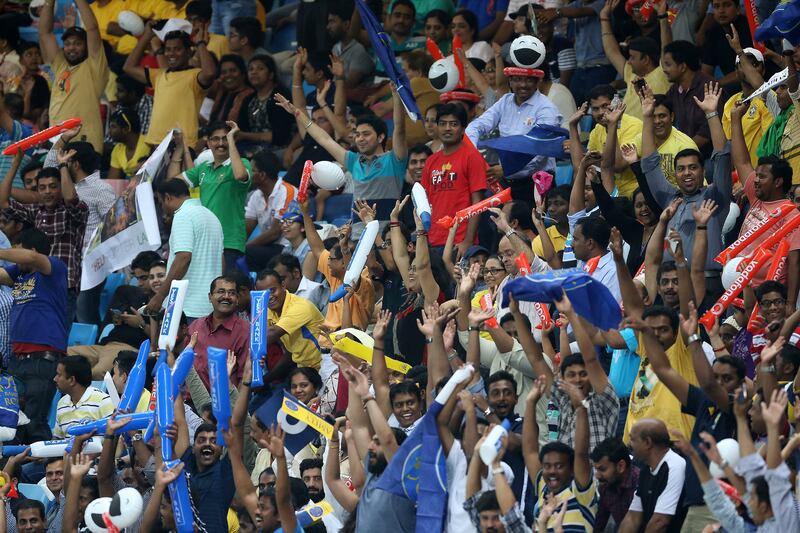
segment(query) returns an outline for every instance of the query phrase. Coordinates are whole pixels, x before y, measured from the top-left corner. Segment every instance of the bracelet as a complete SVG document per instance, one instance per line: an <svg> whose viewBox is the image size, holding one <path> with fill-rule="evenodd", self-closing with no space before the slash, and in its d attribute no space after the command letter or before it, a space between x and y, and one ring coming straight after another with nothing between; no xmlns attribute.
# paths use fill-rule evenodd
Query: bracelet
<svg viewBox="0 0 800 533"><path fill-rule="evenodd" d="M660 15L657 15L657 19L660 20L668 19L668 14L664 14Z"/></svg>
<svg viewBox="0 0 800 533"><path fill-rule="evenodd" d="M698 225L697 227L696 225L696 230L706 230L707 228L707 226L705 225Z"/></svg>
<svg viewBox="0 0 800 533"><path fill-rule="evenodd" d="M300 88L304 87L302 85L292 84L292 88Z"/></svg>
<svg viewBox="0 0 800 533"><path fill-rule="evenodd" d="M468 326L468 332L470 332L475 331L480 332L480 327L470 326Z"/></svg>
<svg viewBox="0 0 800 533"><path fill-rule="evenodd" d="M324 109L329 107L329 106L327 103L321 106L320 105L320 109Z"/></svg>
<svg viewBox="0 0 800 533"><path fill-rule="evenodd" d="M311 119L309 119L308 123L304 125L305 129L308 130L311 126L313 124L313 120Z"/></svg>
<svg viewBox="0 0 800 533"><path fill-rule="evenodd" d="M334 446L339 446L339 441L337 440L329 440L328 443L329 443L329 447Z"/></svg>
<svg viewBox="0 0 800 533"><path fill-rule="evenodd" d="M252 383L253 382L246 382L242 381L242 385L244 385L246 387L250 388Z"/></svg>
<svg viewBox="0 0 800 533"><path fill-rule="evenodd" d="M370 401L374 401L375 399L375 397L374 396L370 396L362 400L362 404L363 404L365 408L366 406Z"/></svg>
<svg viewBox="0 0 800 533"><path fill-rule="evenodd" d="M376 345L374 345L373 348L373 350L377 350L382 352L384 351L384 347L380 347Z"/></svg>
<svg viewBox="0 0 800 533"><path fill-rule="evenodd" d="M613 32L602 32L601 36L612 36L614 35Z"/></svg>
<svg viewBox="0 0 800 533"><path fill-rule="evenodd" d="M400 227L400 222L398 221L390 221L389 226L391 227L389 228L396 227Z"/></svg>
<svg viewBox="0 0 800 533"><path fill-rule="evenodd" d="M702 340L699 334L695 333L688 337L686 343L687 346L692 343L697 342L701 342Z"/></svg>
<svg viewBox="0 0 800 533"><path fill-rule="evenodd" d="M609 22L611 21L610 18L602 18L601 16L600 21L603 22Z"/></svg>
<svg viewBox="0 0 800 533"><path fill-rule="evenodd" d="M774 364L770 365L766 365L759 367L759 372L765 374L773 374L776 372L776 368Z"/></svg>
<svg viewBox="0 0 800 533"><path fill-rule="evenodd" d="M485 416L486 417L487 417L491 416L494 412L493 408L490 406L489 406L483 411Z"/></svg>
<svg viewBox="0 0 800 533"><path fill-rule="evenodd" d="M138 432L131 436L131 440L132 442L136 442L143 441L143 437L141 433Z"/></svg>
<svg viewBox="0 0 800 533"><path fill-rule="evenodd" d="M333 78L337 81L343 81L345 80L344 76L338 76L338 75Z"/></svg>
<svg viewBox="0 0 800 533"><path fill-rule="evenodd" d="M505 237L510 238L512 234L513 235L517 233L516 232L514 229L509 229L509 230L505 232Z"/></svg>
<svg viewBox="0 0 800 533"><path fill-rule="evenodd" d="M427 237L428 234L427 231L423 230L418 230L417 229L416 234L418 237Z"/></svg>
<svg viewBox="0 0 800 533"><path fill-rule="evenodd" d="M676 262L675 264L677 268L684 268L684 269L688 267L688 262L685 260L681 262Z"/></svg>
<svg viewBox="0 0 800 533"><path fill-rule="evenodd" d="M712 111L714 112L706 113L705 115L706 119L710 119L718 116L718 112L716 111Z"/></svg>
<svg viewBox="0 0 800 533"><path fill-rule="evenodd" d="M722 347L714 348L713 349L713 350L715 353L725 351L727 350L725 346L720 346Z"/></svg>
<svg viewBox="0 0 800 533"><path fill-rule="evenodd" d="M505 472L503 468L501 467L494 467L492 471L493 475L505 475Z"/></svg>
<svg viewBox="0 0 800 533"><path fill-rule="evenodd" d="M207 46L208 42L204 40L200 40L195 43L196 46L204 45Z"/></svg>
<svg viewBox="0 0 800 533"><path fill-rule="evenodd" d="M448 361L451 361L457 357L458 357L457 351L456 353L455 351L448 355Z"/></svg>

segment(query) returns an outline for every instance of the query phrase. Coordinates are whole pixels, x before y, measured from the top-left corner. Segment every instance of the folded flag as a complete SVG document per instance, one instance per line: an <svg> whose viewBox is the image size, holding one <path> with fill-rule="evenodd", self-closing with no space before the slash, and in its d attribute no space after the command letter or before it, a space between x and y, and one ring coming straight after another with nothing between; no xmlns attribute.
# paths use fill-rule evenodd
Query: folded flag
<svg viewBox="0 0 800 533"><path fill-rule="evenodd" d="M444 406L435 400L421 421L399 448L378 481L378 488L411 500L417 503L416 533L426 533L443 530L447 504L447 478L445 457L437 429L436 417Z"/></svg>
<svg viewBox="0 0 800 533"><path fill-rule="evenodd" d="M328 502L324 500L316 503L309 503L296 512L296 517L298 524L301 528L306 528L317 522L327 515L333 512L333 506Z"/></svg>
<svg viewBox="0 0 800 533"><path fill-rule="evenodd" d="M508 307L508 295L511 294L515 300L548 303L562 299L562 289L569 298L577 314L602 330L617 328L622 318L620 306L606 286L583 271L574 269L570 269L530 275L512 280L503 288L503 306Z"/></svg>
<svg viewBox="0 0 800 533"><path fill-rule="evenodd" d="M492 148L497 152L505 176L514 174L520 171L536 156L543 156L561 158L567 157L562 145L569 135L568 130L558 127L544 124L534 126L527 134L493 138L478 142L478 148Z"/></svg>
<svg viewBox="0 0 800 533"><path fill-rule="evenodd" d="M317 434L322 434L329 438L332 436L333 426L325 420L309 409L287 391L273 391L272 395L256 409L255 413L258 419L267 427L280 424L285 433L285 446L292 454L296 454L316 438Z"/></svg>
<svg viewBox="0 0 800 533"><path fill-rule="evenodd" d="M382 64L388 76L395 85L401 100L408 114L412 120L417 121L421 114L411 89L411 85L407 75L397 63L391 44L389 36L375 16L362 0L355 0L364 27L368 33L371 42L376 55Z"/></svg>
<svg viewBox="0 0 800 533"><path fill-rule="evenodd" d="M758 41L764 41L772 39L786 39L794 46L800 45L800 0L785 0L778 4L778 5L770 16L759 25L755 32L754 39Z"/></svg>

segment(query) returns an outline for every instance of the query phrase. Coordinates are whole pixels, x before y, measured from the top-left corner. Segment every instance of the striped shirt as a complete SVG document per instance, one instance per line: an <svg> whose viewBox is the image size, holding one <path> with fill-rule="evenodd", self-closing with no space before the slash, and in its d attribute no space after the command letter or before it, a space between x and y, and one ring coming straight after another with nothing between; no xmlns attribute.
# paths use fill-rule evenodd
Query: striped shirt
<svg viewBox="0 0 800 533"><path fill-rule="evenodd" d="M65 395L60 399L57 406L56 423L53 433L55 437L65 437L69 428L88 422L102 419L109 416L115 410L109 395L90 385L77 403L73 404L70 395Z"/></svg>

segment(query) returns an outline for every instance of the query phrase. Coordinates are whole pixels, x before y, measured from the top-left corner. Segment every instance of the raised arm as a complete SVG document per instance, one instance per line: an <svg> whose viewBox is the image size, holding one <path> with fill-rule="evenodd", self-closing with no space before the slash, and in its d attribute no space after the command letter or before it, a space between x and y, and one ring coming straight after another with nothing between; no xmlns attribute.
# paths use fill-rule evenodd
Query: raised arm
<svg viewBox="0 0 800 533"><path fill-rule="evenodd" d="M695 95L693 98L698 107L705 113L708 123L711 135L712 144L714 151L719 151L723 150L727 141L718 112L718 108L719 100L722 94L722 88L720 84L716 82L706 83L704 90L704 100L701 102Z"/></svg>
<svg viewBox="0 0 800 533"><path fill-rule="evenodd" d="M714 404L723 412L730 412L730 405L727 392L716 380L702 346L702 342L692 342L687 346L691 354L694 368L700 387ZM690 303L688 316L680 315L680 327L685 339L698 332L698 315L696 307L694 303Z"/></svg>
<svg viewBox="0 0 800 533"><path fill-rule="evenodd" d="M380 443L387 461L390 461L399 447L393 432L369 389L369 382L364 374L345 361L345 364L340 364L340 369L344 374L349 383L349 387L356 393L367 412L371 424Z"/></svg>
<svg viewBox="0 0 800 533"><path fill-rule="evenodd" d="M641 153L644 158L656 152L656 144L654 128L654 121L653 117L655 106L655 99L652 90L649 86L645 86L639 95L641 100L643 119Z"/></svg>
<svg viewBox="0 0 800 533"><path fill-rule="evenodd" d="M54 9L55 1L45 2L40 12L39 27L39 42L43 60L47 63L51 63L57 55L61 52L54 33L53 34L54 18Z"/></svg>
<svg viewBox="0 0 800 533"><path fill-rule="evenodd" d="M553 372L544 360L544 357L540 345L536 342L532 333L526 324L524 317L520 311L518 303L509 293L509 309L514 318L518 333L519 341L534 371L540 378L544 380L546 386L545 391L550 391L555 378Z"/></svg>
<svg viewBox="0 0 800 533"><path fill-rule="evenodd" d="M624 75L626 60L614 35L611 20L613 12L619 3L619 0L607 0L600 12L600 20L602 39L602 44L605 54L620 76Z"/></svg>
<svg viewBox="0 0 800 533"><path fill-rule="evenodd" d="M400 98L396 88L393 83L391 87L393 103L393 119L394 127L392 139L392 150L395 156L399 160L404 160L407 156L408 150L405 131L405 120L406 114L403 102Z"/></svg>
<svg viewBox="0 0 800 533"><path fill-rule="evenodd" d="M668 242L670 243L677 270L678 280L678 289L680 313L687 317L689 310L689 303L693 301L694 296L688 267L688 263L685 257L683 249L683 241L678 231L673 228L669 228Z"/></svg>
<svg viewBox="0 0 800 533"><path fill-rule="evenodd" d="M78 9L83 27L87 34L87 46L89 55L94 55L100 53L104 53L98 23L96 18L87 1L88 0L75 0L75 4Z"/></svg>
<svg viewBox="0 0 800 533"><path fill-rule="evenodd" d="M718 206L712 199L704 199L698 210L696 202L693 207L693 217L695 221L695 238L692 253L692 257L690 274L694 291L695 302L702 302L706 292L705 275L705 268L708 250L708 234L707 225L709 221L718 207Z"/></svg>
<svg viewBox="0 0 800 533"><path fill-rule="evenodd" d="M328 453L324 463L324 470L325 482L332 495L341 506L350 513L354 513L359 500L358 495L349 489L343 480L341 479L339 454L340 450L340 441L339 428L344 419L337 419L334 429L333 436L328 441ZM357 460L352 463L361 463ZM352 459L358 459L354 455Z"/></svg>
<svg viewBox="0 0 800 533"><path fill-rule="evenodd" d="M560 314L564 314L569 320L573 327L573 331L581 352L593 391L598 395L603 393L606 389L608 385L608 377L599 362L596 356L596 351L591 339L580 318L575 311L566 293L562 290L562 296L561 300L556 300L555 305Z"/></svg>
<svg viewBox="0 0 800 533"><path fill-rule="evenodd" d="M670 221L683 201L680 197L672 201L662 212L650 238L646 247L645 260L645 285L651 299L655 298L657 294L657 271L662 261L664 250L664 243L667 231L667 227Z"/></svg>
<svg viewBox="0 0 800 533"><path fill-rule="evenodd" d="M400 200L396 201L396 203L390 214L390 226L391 246L392 256L405 285L409 284L408 275L411 265L411 261L407 249L407 242L400 227L399 216L405 206L411 197L407 196Z"/></svg>
<svg viewBox="0 0 800 533"><path fill-rule="evenodd" d="M0 250L0 260L4 260L19 265L24 268L47 275L51 274L52 266L48 257L33 250L21 248L9 248Z"/></svg>
<svg viewBox="0 0 800 533"><path fill-rule="evenodd" d="M585 186L587 175L587 170L590 166L600 164L602 157L599 152L593 151L585 152L585 156L581 159L576 172L570 195L568 214L573 215L586 209L585 200ZM610 144L611 135L606 144Z"/></svg>
<svg viewBox="0 0 800 533"><path fill-rule="evenodd" d="M227 121L226 124L230 128L226 136L228 141L229 151L229 155L231 163L231 167L235 180L242 182L247 182L250 178L250 174L244 164L236 146L236 135L239 131L238 125L232 121Z"/></svg>
<svg viewBox="0 0 800 533"><path fill-rule="evenodd" d="M24 152L20 151L15 154L11 164L11 166L5 175L1 184L0 185L0 208L5 209L9 207L11 195L12 195L13 181L16 175L22 160L24 156Z"/></svg>
<svg viewBox="0 0 800 533"><path fill-rule="evenodd" d="M440 292L440 288L434 277L431 266L428 236L420 219L415 212L413 214L416 226L416 233L417 237L414 261L414 266L419 283L421 287L425 305L429 305L435 303L438 299Z"/></svg>
<svg viewBox="0 0 800 533"><path fill-rule="evenodd" d="M639 318L628 317L622 322L625 326L630 327L642 334L643 339L646 352L652 366L653 370L659 378L684 406L688 402L689 384L671 365L662 345L654 335L650 327L643 321Z"/></svg>
<svg viewBox="0 0 800 533"><path fill-rule="evenodd" d="M634 284L624 259L623 252L623 240L620 231L616 228L612 228L610 238L610 247L615 262L617 277L623 301L625 305L625 311L628 316L640 318L644 310L644 304L639 292Z"/></svg>
<svg viewBox="0 0 800 533"><path fill-rule="evenodd" d="M392 319L392 312L385 309L378 314L372 335L374 341L371 373L372 383L375 394L376 401L384 414L387 418L392 412L389 393L389 376L385 358L384 343L384 337Z"/></svg>
<svg viewBox="0 0 800 533"><path fill-rule="evenodd" d="M326 131L314 123L312 119L308 117L304 110L299 108L280 94L275 94L275 102L286 111L294 116L298 123L300 133L304 131L308 134L342 165L346 164L346 158L347 150L336 142Z"/></svg>
<svg viewBox="0 0 800 533"><path fill-rule="evenodd" d="M781 441L784 417L788 403L787 394L783 388L773 391L769 405L764 402L761 403L762 416L766 425L768 438L766 463L768 469L775 469L782 463L781 454Z"/></svg>
<svg viewBox="0 0 800 533"><path fill-rule="evenodd" d="M251 517L255 517L258 510L258 496L256 488L253 484L248 472L243 462L243 453L242 440L235 430L223 431L224 442L228 448L228 453L231 463L231 467L237 494L242 501L248 513ZM267 449L269 446L269 434L268 432L259 444Z"/></svg>
<svg viewBox="0 0 800 533"><path fill-rule="evenodd" d="M588 487L592 479L592 467L590 462L589 451L590 441L588 412L586 407L582 403L585 398L584 393L574 385L565 381L559 381L559 389L568 395L573 408L576 414L576 419L574 441L574 451L575 455L574 468L574 476L576 484L582 488ZM599 393L598 389L594 389L596 393ZM572 326L576 326L575 321Z"/></svg>
<svg viewBox="0 0 800 533"><path fill-rule="evenodd" d="M93 462L91 458L87 455L81 454L69 454L66 460L70 462L69 475L71 479L70 485L73 489L66 492L66 500L64 506L64 513L61 527L64 533L77 533L79 523L81 518L79 514L79 489L81 481L88 473L92 466Z"/></svg>
<svg viewBox="0 0 800 533"><path fill-rule="evenodd" d="M127 57L123 66L123 70L125 73L141 83L147 84L151 84L146 73L146 69L139 64L151 40L154 36L152 22L148 21L143 34L139 39L134 49Z"/></svg>
<svg viewBox="0 0 800 533"><path fill-rule="evenodd" d="M284 433L279 423L268 430L269 445L268 449L276 462L276 481L275 492L281 526L284 531L294 532L297 526L297 521L294 509L292 505L290 482L284 445Z"/></svg>
<svg viewBox="0 0 800 533"><path fill-rule="evenodd" d="M308 202L306 201L300 204L301 211L303 215L303 221L306 237L314 259L315 270L316 272L316 265L320 257L325 250L324 244L308 212Z"/></svg>
<svg viewBox="0 0 800 533"><path fill-rule="evenodd" d="M533 383L526 399L526 405L523 424L522 445L522 452L528 476L535 480L541 468L541 463L539 457L539 429L536 417L536 404L545 392L546 388L551 388L544 376L539 376Z"/></svg>
<svg viewBox="0 0 800 533"><path fill-rule="evenodd" d="M749 109L751 102L735 102L731 110L731 155L732 161L742 183L746 180L754 170L751 161L749 151L747 147L743 132L742 119Z"/></svg>

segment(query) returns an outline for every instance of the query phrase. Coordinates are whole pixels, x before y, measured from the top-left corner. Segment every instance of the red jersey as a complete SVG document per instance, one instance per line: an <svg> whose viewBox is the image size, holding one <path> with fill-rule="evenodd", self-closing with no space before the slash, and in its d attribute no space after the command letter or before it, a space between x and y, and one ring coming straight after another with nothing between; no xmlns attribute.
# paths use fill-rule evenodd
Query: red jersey
<svg viewBox="0 0 800 533"><path fill-rule="evenodd" d="M433 223L429 232L429 242L431 246L444 246L447 240L448 230L435 222L445 216L454 216L456 212L472 205L471 194L487 189L486 172L486 165L480 153L472 147L463 143L453 154L445 154L443 150L434 153L427 160L423 171L421 183L427 194L431 206ZM465 223L460 226L456 235L455 244L459 244L464 238L468 225Z"/></svg>

